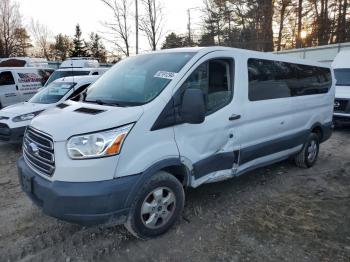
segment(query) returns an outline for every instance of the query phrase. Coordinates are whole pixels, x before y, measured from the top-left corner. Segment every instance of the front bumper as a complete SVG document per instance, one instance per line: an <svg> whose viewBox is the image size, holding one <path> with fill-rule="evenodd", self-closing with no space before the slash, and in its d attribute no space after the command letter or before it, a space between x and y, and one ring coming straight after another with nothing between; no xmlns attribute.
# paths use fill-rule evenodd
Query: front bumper
<svg viewBox="0 0 350 262"><path fill-rule="evenodd" d="M336 123L350 123L350 113L334 113L333 116L333 121Z"/></svg>
<svg viewBox="0 0 350 262"><path fill-rule="evenodd" d="M14 143L21 143L23 139L24 131L25 133L26 126L14 128L10 128L7 124L1 123L0 124L0 141L2 141Z"/></svg>
<svg viewBox="0 0 350 262"><path fill-rule="evenodd" d="M36 174L26 163L23 157L20 157L17 163L19 179L22 188L35 204L42 209L45 214L66 221L88 226L105 223L123 224L126 220L130 209L126 205L126 201L130 193L139 180L140 175L136 175L104 181L94 182L73 182L49 181Z"/></svg>

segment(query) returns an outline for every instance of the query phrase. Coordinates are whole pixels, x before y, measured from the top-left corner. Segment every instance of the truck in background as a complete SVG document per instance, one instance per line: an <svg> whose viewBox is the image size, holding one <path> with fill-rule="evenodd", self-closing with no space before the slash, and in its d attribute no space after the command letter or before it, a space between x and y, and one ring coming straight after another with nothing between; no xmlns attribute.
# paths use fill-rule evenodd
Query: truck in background
<svg viewBox="0 0 350 262"><path fill-rule="evenodd" d="M332 64L334 71L336 82L334 109L334 122L336 126L342 125L343 124L350 123L350 61L350 50L345 50L347 51L342 51L338 53L334 60Z"/></svg>

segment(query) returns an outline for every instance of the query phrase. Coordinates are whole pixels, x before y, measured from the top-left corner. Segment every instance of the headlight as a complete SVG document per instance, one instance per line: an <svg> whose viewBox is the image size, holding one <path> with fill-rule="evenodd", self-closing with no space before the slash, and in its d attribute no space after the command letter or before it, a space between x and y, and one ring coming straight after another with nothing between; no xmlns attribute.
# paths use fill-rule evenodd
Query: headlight
<svg viewBox="0 0 350 262"><path fill-rule="evenodd" d="M21 115L13 118L12 121L15 122L27 121L32 119L36 116L42 112L43 112L43 110L39 110L41 111L38 111L26 114Z"/></svg>
<svg viewBox="0 0 350 262"><path fill-rule="evenodd" d="M67 147L69 157L73 159L81 159L101 157L114 155L119 154L123 143L127 135L134 124L130 124L125 126L105 131L82 135L74 136L68 140Z"/></svg>

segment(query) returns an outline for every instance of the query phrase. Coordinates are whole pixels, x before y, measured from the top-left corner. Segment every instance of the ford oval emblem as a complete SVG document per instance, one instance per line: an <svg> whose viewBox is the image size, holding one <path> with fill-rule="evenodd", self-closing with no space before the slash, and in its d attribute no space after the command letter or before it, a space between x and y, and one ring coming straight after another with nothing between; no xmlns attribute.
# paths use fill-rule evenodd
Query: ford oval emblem
<svg viewBox="0 0 350 262"><path fill-rule="evenodd" d="M340 102L339 101L335 101L334 104L335 109L336 108L340 107Z"/></svg>
<svg viewBox="0 0 350 262"><path fill-rule="evenodd" d="M38 156L39 154L39 148L35 143L31 143L27 146L29 146L30 153L35 155Z"/></svg>

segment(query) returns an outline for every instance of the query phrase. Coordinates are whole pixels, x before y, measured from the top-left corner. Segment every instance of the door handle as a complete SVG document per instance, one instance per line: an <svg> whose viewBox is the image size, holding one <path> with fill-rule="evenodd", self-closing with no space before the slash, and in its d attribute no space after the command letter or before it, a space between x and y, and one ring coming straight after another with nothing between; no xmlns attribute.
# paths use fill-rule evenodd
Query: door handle
<svg viewBox="0 0 350 262"><path fill-rule="evenodd" d="M231 121L237 120L241 118L241 115L236 114L232 114L229 118L230 122Z"/></svg>

